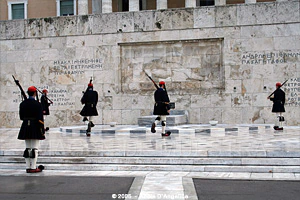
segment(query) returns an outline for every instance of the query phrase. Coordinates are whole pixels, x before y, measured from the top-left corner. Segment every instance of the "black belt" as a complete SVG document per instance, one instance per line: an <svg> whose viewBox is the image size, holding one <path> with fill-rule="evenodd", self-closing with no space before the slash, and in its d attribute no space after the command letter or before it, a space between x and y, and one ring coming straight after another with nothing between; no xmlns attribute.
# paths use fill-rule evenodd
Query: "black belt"
<svg viewBox="0 0 300 200"><path fill-rule="evenodd" d="M27 120L27 125L30 126L32 124L29 122L34 121L39 121L35 118L23 118L23 122L25 120Z"/></svg>
<svg viewBox="0 0 300 200"><path fill-rule="evenodd" d="M164 102L158 101L154 103L160 103L169 104L169 102Z"/></svg>

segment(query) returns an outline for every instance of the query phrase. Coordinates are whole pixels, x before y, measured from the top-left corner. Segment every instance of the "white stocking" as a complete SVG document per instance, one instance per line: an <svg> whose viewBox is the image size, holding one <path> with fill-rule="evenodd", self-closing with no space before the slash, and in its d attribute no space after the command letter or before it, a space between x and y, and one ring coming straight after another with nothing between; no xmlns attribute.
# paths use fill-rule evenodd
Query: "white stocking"
<svg viewBox="0 0 300 200"><path fill-rule="evenodd" d="M164 114L162 117L161 115L161 120L163 124L164 122L165 126L162 125L162 133L165 133L166 127L166 117Z"/></svg>
<svg viewBox="0 0 300 200"><path fill-rule="evenodd" d="M26 168L29 169L36 169L36 164L38 156L38 152L39 140L33 139L29 139L31 140L25 140L25 144L27 149L29 149L29 157L31 158L25 158L26 164ZM31 157L33 154L34 152L35 156L36 157L32 158Z"/></svg>

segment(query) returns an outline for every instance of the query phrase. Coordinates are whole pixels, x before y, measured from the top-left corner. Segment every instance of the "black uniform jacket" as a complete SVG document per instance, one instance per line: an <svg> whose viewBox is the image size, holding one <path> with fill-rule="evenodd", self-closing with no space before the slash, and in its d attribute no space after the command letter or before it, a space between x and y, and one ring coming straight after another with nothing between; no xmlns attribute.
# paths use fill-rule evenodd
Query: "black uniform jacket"
<svg viewBox="0 0 300 200"><path fill-rule="evenodd" d="M170 110L169 102L170 102L167 92L162 88L160 88L155 91L154 96L155 101L154 110L153 114L156 115L168 115L170 114L166 111Z"/></svg>
<svg viewBox="0 0 300 200"><path fill-rule="evenodd" d="M29 98L20 103L19 110L19 115L21 120L23 120L21 127L19 132L18 139L22 140L29 139L37 139L41 140L45 139L44 133L45 133L44 129L43 120L43 116L41 103L40 103L34 99Z"/></svg>
<svg viewBox="0 0 300 200"><path fill-rule="evenodd" d="M273 101L272 113L273 112L285 112L284 103L285 105L285 92L279 88L277 88L274 93L274 97L269 99L272 101Z"/></svg>
<svg viewBox="0 0 300 200"><path fill-rule="evenodd" d="M43 113L43 115L49 115L50 113L49 112L49 108L50 104L47 99L45 95L42 95L41 98L41 102Z"/></svg>
<svg viewBox="0 0 300 200"><path fill-rule="evenodd" d="M94 90L90 89L86 91L81 99L81 103L84 104L85 104L83 108L80 113L81 116L98 116L98 113L96 108L98 100L98 95L97 91L92 91Z"/></svg>

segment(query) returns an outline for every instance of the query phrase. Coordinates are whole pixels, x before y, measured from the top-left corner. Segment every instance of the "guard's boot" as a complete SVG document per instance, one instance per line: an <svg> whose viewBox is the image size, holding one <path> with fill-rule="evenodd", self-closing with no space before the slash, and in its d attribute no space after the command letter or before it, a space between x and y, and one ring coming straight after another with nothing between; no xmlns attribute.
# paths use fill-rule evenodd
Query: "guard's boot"
<svg viewBox="0 0 300 200"><path fill-rule="evenodd" d="M152 133L155 133L156 132L155 127L156 127L155 123L152 123L151 130Z"/></svg>
<svg viewBox="0 0 300 200"><path fill-rule="evenodd" d="M90 135L91 129L91 124L89 122L88 127L86 131L86 135L88 138L91 134Z"/></svg>
<svg viewBox="0 0 300 200"><path fill-rule="evenodd" d="M44 166L43 165L39 165L38 168L34 169L26 169L26 172L29 173L38 173L43 171L44 170Z"/></svg>
<svg viewBox="0 0 300 200"><path fill-rule="evenodd" d="M166 133L162 133L162 136L170 136L171 134L171 132L169 131Z"/></svg>
<svg viewBox="0 0 300 200"><path fill-rule="evenodd" d="M86 132L86 136L89 137L91 136L90 131L89 132L87 128Z"/></svg>
<svg viewBox="0 0 300 200"><path fill-rule="evenodd" d="M276 130L283 130L283 127L276 127L278 128L273 128Z"/></svg>
<svg viewBox="0 0 300 200"><path fill-rule="evenodd" d="M26 169L26 172L29 173L37 173L42 172L42 169L37 168L35 169Z"/></svg>

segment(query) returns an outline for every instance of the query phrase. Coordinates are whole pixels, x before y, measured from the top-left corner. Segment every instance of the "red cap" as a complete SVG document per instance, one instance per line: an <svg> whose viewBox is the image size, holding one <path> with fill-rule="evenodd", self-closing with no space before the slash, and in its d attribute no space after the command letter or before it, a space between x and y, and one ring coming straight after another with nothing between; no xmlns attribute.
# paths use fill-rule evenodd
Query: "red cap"
<svg viewBox="0 0 300 200"><path fill-rule="evenodd" d="M164 81L160 81L159 84L160 85L165 85L165 82Z"/></svg>
<svg viewBox="0 0 300 200"><path fill-rule="evenodd" d="M28 92L36 92L36 87L32 86L31 85L28 89Z"/></svg>
<svg viewBox="0 0 300 200"><path fill-rule="evenodd" d="M93 87L93 85L94 84L90 83L89 82L88 87Z"/></svg>
<svg viewBox="0 0 300 200"><path fill-rule="evenodd" d="M47 89L43 89L42 92L44 93L48 93Z"/></svg>
<svg viewBox="0 0 300 200"><path fill-rule="evenodd" d="M276 85L277 87L281 87L282 86L280 82L277 82Z"/></svg>

